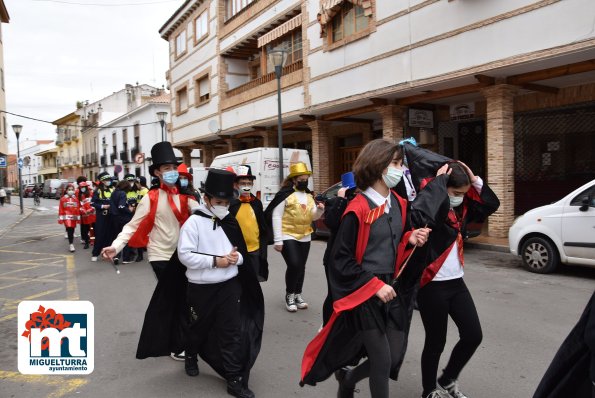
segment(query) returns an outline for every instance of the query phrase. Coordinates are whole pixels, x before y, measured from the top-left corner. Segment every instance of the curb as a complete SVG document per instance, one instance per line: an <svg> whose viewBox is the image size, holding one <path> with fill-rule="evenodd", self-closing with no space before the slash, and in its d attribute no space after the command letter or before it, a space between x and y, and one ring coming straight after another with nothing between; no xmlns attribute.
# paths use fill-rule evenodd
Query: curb
<svg viewBox="0 0 595 398"><path fill-rule="evenodd" d="M24 213L18 220L4 228L0 230L0 239L16 226L23 221L33 214L34 210L30 209L31 208L24 207Z"/></svg>
<svg viewBox="0 0 595 398"><path fill-rule="evenodd" d="M465 248L470 248L482 250L483 250L506 253L510 253L509 247L505 246L487 243L483 243L466 241L465 242L464 244Z"/></svg>

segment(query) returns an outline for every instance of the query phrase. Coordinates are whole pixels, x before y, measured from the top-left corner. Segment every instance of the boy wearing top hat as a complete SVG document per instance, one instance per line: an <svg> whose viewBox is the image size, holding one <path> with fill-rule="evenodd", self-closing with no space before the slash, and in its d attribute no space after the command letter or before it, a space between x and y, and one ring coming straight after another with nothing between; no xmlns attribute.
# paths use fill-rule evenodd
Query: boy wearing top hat
<svg viewBox="0 0 595 398"><path fill-rule="evenodd" d="M178 244L178 253L181 263L185 265L188 280L187 297L189 305L196 311L197 317L190 328L190 336L186 359L186 373L191 376L199 375L197 353L218 373L227 380L227 393L240 398L254 398L254 394L248 387L249 372L257 357L260 347L264 317L264 303L261 289L251 265L242 233L236 219L228 212L230 200L234 197L234 174L226 170L210 169L206 178L204 202L182 227Z"/></svg>
<svg viewBox="0 0 595 398"><path fill-rule="evenodd" d="M151 174L159 179L160 185L158 189L152 190L141 199L130 222L126 224L111 245L103 249L102 256L110 260L128 244L132 248L147 247L148 258L158 280L156 288L146 313L136 356L140 359L155 356L163 356L184 351L184 329L187 324L189 310L185 301L184 291L186 283L184 268L177 259L176 250L180 228L189 216L192 208L197 207L198 203L185 195L180 195L176 186L178 175L177 166L179 165L170 142L159 142L152 147L151 152L153 163L149 169Z"/></svg>
<svg viewBox="0 0 595 398"><path fill-rule="evenodd" d="M262 202L256 196L251 193L256 177L252 174L250 165L241 165L236 168L235 188L239 193L239 197L231 201L229 210L231 214L235 216L239 224L246 243L252 266L260 282L268 280L267 243L267 231Z"/></svg>

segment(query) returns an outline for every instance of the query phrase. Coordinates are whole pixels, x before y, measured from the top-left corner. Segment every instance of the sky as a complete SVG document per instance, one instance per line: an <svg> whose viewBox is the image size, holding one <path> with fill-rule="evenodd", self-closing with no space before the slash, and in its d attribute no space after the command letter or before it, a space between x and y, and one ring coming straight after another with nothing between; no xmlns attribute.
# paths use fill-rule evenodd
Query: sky
<svg viewBox="0 0 595 398"><path fill-rule="evenodd" d="M78 100L93 102L124 88L125 84L143 83L159 87L166 85L165 74L168 68L168 43L160 37L158 31L174 12L183 4L185 0L4 0L11 20L8 24L2 24L2 40L4 47L4 66L6 97L6 111L52 122L74 111ZM7 115L10 154L16 152L16 139L10 125L23 124L20 140L55 139L55 125Z"/></svg>

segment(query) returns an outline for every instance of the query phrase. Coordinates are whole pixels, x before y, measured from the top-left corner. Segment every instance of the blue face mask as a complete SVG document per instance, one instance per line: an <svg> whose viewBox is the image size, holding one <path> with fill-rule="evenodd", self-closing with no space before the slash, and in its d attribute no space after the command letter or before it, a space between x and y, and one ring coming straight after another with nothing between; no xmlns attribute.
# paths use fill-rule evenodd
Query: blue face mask
<svg viewBox="0 0 595 398"><path fill-rule="evenodd" d="M111 185L111 181L109 180L104 180L103 182L106 187L109 187Z"/></svg>
<svg viewBox="0 0 595 398"><path fill-rule="evenodd" d="M162 176L163 181L168 185L174 185L178 179L179 178L179 174L177 170L172 170L163 173Z"/></svg>
<svg viewBox="0 0 595 398"><path fill-rule="evenodd" d="M184 188L188 186L188 179L180 179L179 182L180 182L180 186Z"/></svg>

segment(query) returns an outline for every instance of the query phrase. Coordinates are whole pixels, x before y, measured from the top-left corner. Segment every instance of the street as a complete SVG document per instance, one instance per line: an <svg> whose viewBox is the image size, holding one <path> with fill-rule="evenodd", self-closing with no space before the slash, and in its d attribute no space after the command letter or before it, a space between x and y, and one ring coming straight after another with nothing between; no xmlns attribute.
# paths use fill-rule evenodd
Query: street
<svg viewBox="0 0 595 398"><path fill-rule="evenodd" d="M199 361L200 375L194 379L185 375L183 363L168 358L134 359L145 310L157 282L147 261L120 266L121 274L117 275L109 262L90 262L90 252L75 238L76 253L69 253L62 226L57 223L57 201L43 199L40 209L31 211L33 199L25 198L26 218L18 224L18 199L0 210L0 397L226 397L225 384L203 361ZM521 269L519 260L508 254L474 249L466 251L466 282L474 298L482 324L484 337L482 344L460 377L461 390L471 397L487 398L508 397L530 397L562 341L577 321L595 286L595 269L568 267L554 275L536 275ZM286 312L283 299L285 266L279 253L269 249L270 279L262 285L265 296L266 314L262 349L251 374L251 387L260 398L296 397L336 397L337 382L330 379L316 386L299 387L301 357L307 343L316 333L321 323L321 305L327 290L321 260L327 242L313 241L308 262L304 294L311 307L293 314ZM95 371L87 376L22 376L17 369L17 330L16 307L22 299L61 300L90 300L95 306ZM421 393L420 359L424 334L419 315L415 311L410 335L409 348L398 382L391 382L391 397L419 397ZM445 364L457 336L456 328L450 321L447 345L441 364ZM358 398L370 397L366 381L359 386Z"/></svg>

